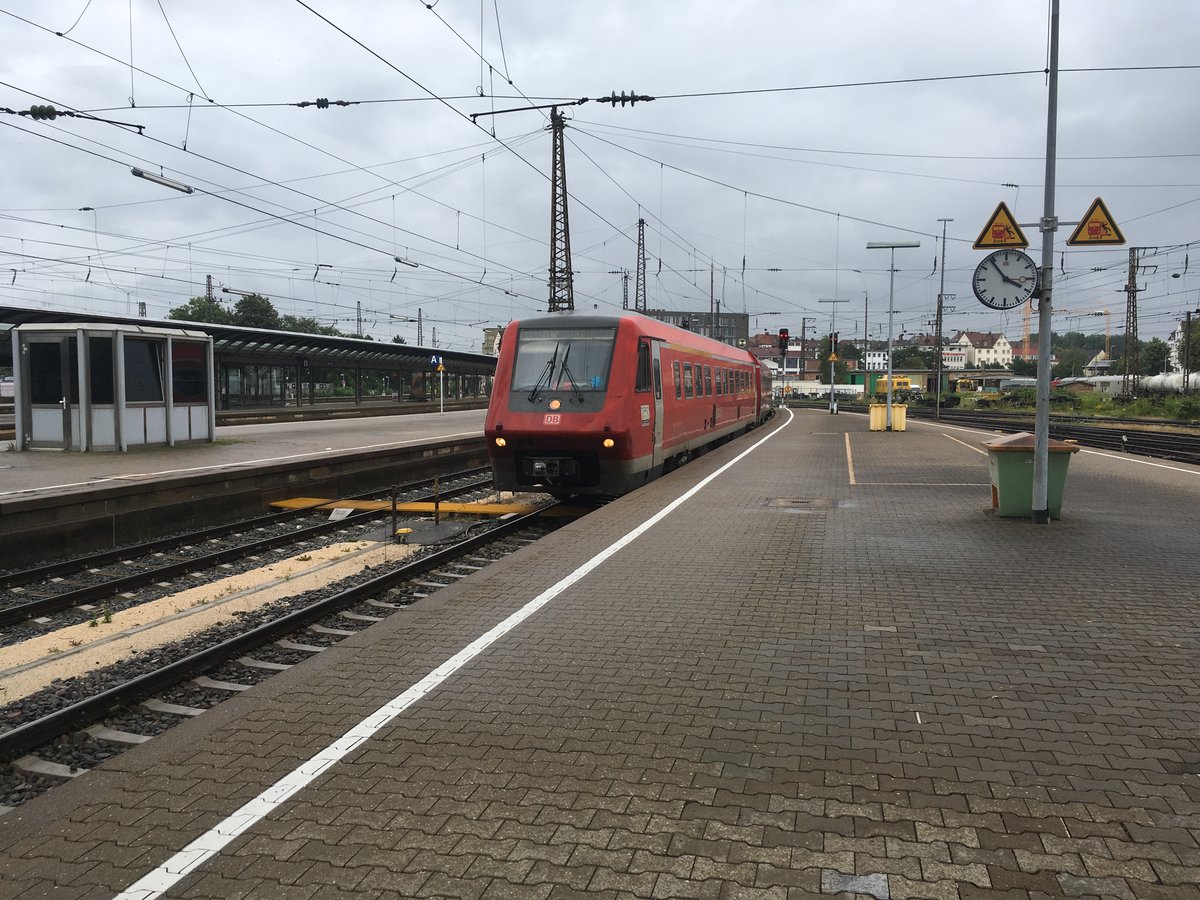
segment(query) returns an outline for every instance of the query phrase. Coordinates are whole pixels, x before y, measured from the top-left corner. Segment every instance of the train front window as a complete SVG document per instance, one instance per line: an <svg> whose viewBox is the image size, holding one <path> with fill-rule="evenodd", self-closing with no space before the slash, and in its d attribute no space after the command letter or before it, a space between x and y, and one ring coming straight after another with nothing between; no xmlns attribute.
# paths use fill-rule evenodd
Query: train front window
<svg viewBox="0 0 1200 900"><path fill-rule="evenodd" d="M593 329L533 329L520 331L513 369L512 391L534 394L541 391L606 391L616 328L598 328Z"/></svg>

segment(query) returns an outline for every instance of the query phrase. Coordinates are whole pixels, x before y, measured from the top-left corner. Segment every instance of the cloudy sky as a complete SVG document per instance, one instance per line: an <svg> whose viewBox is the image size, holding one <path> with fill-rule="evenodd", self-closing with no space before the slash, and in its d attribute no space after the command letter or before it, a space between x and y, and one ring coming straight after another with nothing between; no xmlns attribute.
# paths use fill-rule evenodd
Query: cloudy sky
<svg viewBox="0 0 1200 900"><path fill-rule="evenodd" d="M1025 316L991 311L973 299L969 276L984 254L970 246L1002 199L1024 227L1042 216L1045 169L1049 2L969 3L964 0L604 0L458 0L179 2L168 0L1 1L0 114L0 304L135 315L140 302L154 318L204 291L206 275L220 288L266 294L280 310L354 331L360 307L364 333L416 342L419 309L427 345L477 351L483 328L546 309L551 195L548 109L471 118L472 114L588 98L592 102L564 108L576 309L620 310L623 270L635 271L637 220L645 218L648 306L708 310L710 289L724 309L751 313L759 330L827 331L835 307L842 338L885 335L889 288L887 251L865 249L868 241L920 240L920 248L896 251L895 333L930 332L941 276L941 218L949 218L945 257L946 329L998 330L1020 340ZM1200 42L1200 6L1192 0L1062 0L1056 214L1077 221L1100 195L1130 242L1125 248L1066 249L1067 226L1055 238L1055 330L1124 331L1128 246L1147 247L1139 273L1141 337L1166 336L1200 290L1200 158L1200 67L1188 67ZM91 115L40 122L10 113L44 103ZM623 108L595 102L614 91L653 95L656 101ZM135 166L195 188L190 196L130 175ZM1040 237L1034 224L1024 229L1040 260Z"/></svg>

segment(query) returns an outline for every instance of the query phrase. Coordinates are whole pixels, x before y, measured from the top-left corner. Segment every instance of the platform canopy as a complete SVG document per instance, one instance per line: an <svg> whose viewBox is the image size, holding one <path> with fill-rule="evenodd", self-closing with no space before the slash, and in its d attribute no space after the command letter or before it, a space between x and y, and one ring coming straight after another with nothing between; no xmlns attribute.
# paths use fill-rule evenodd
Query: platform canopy
<svg viewBox="0 0 1200 900"><path fill-rule="evenodd" d="M185 329L211 335L218 365L236 362L293 366L301 358L313 367L328 366L396 367L411 370L432 370L437 367L429 362L434 355L440 356L448 371L464 375L494 375L496 358L490 355L352 338L279 331L184 321L92 315L82 313L6 306L0 306L0 337L13 326L29 324L94 323ZM0 367L12 366L10 342L0 338Z"/></svg>

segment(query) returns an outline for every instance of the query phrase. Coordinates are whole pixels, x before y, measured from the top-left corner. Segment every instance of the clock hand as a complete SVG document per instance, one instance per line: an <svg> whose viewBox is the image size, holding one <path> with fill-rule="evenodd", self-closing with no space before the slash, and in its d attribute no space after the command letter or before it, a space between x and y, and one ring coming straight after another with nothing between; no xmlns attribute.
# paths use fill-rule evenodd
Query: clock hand
<svg viewBox="0 0 1200 900"><path fill-rule="evenodd" d="M999 266L994 258L989 258L989 259L993 266L1000 275L1004 282L1020 287L1021 283L1007 276Z"/></svg>

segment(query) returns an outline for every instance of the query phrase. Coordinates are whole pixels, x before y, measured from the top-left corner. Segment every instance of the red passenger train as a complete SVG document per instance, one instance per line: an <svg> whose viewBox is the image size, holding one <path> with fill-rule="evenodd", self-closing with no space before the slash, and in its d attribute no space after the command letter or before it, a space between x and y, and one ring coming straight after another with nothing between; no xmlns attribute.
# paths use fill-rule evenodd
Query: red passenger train
<svg viewBox="0 0 1200 900"><path fill-rule="evenodd" d="M773 414L770 372L749 352L635 313L609 315L563 312L511 323L504 333L484 430L498 490L546 492L559 497L584 494L617 495L633 490L715 443L729 439L765 421Z"/></svg>

